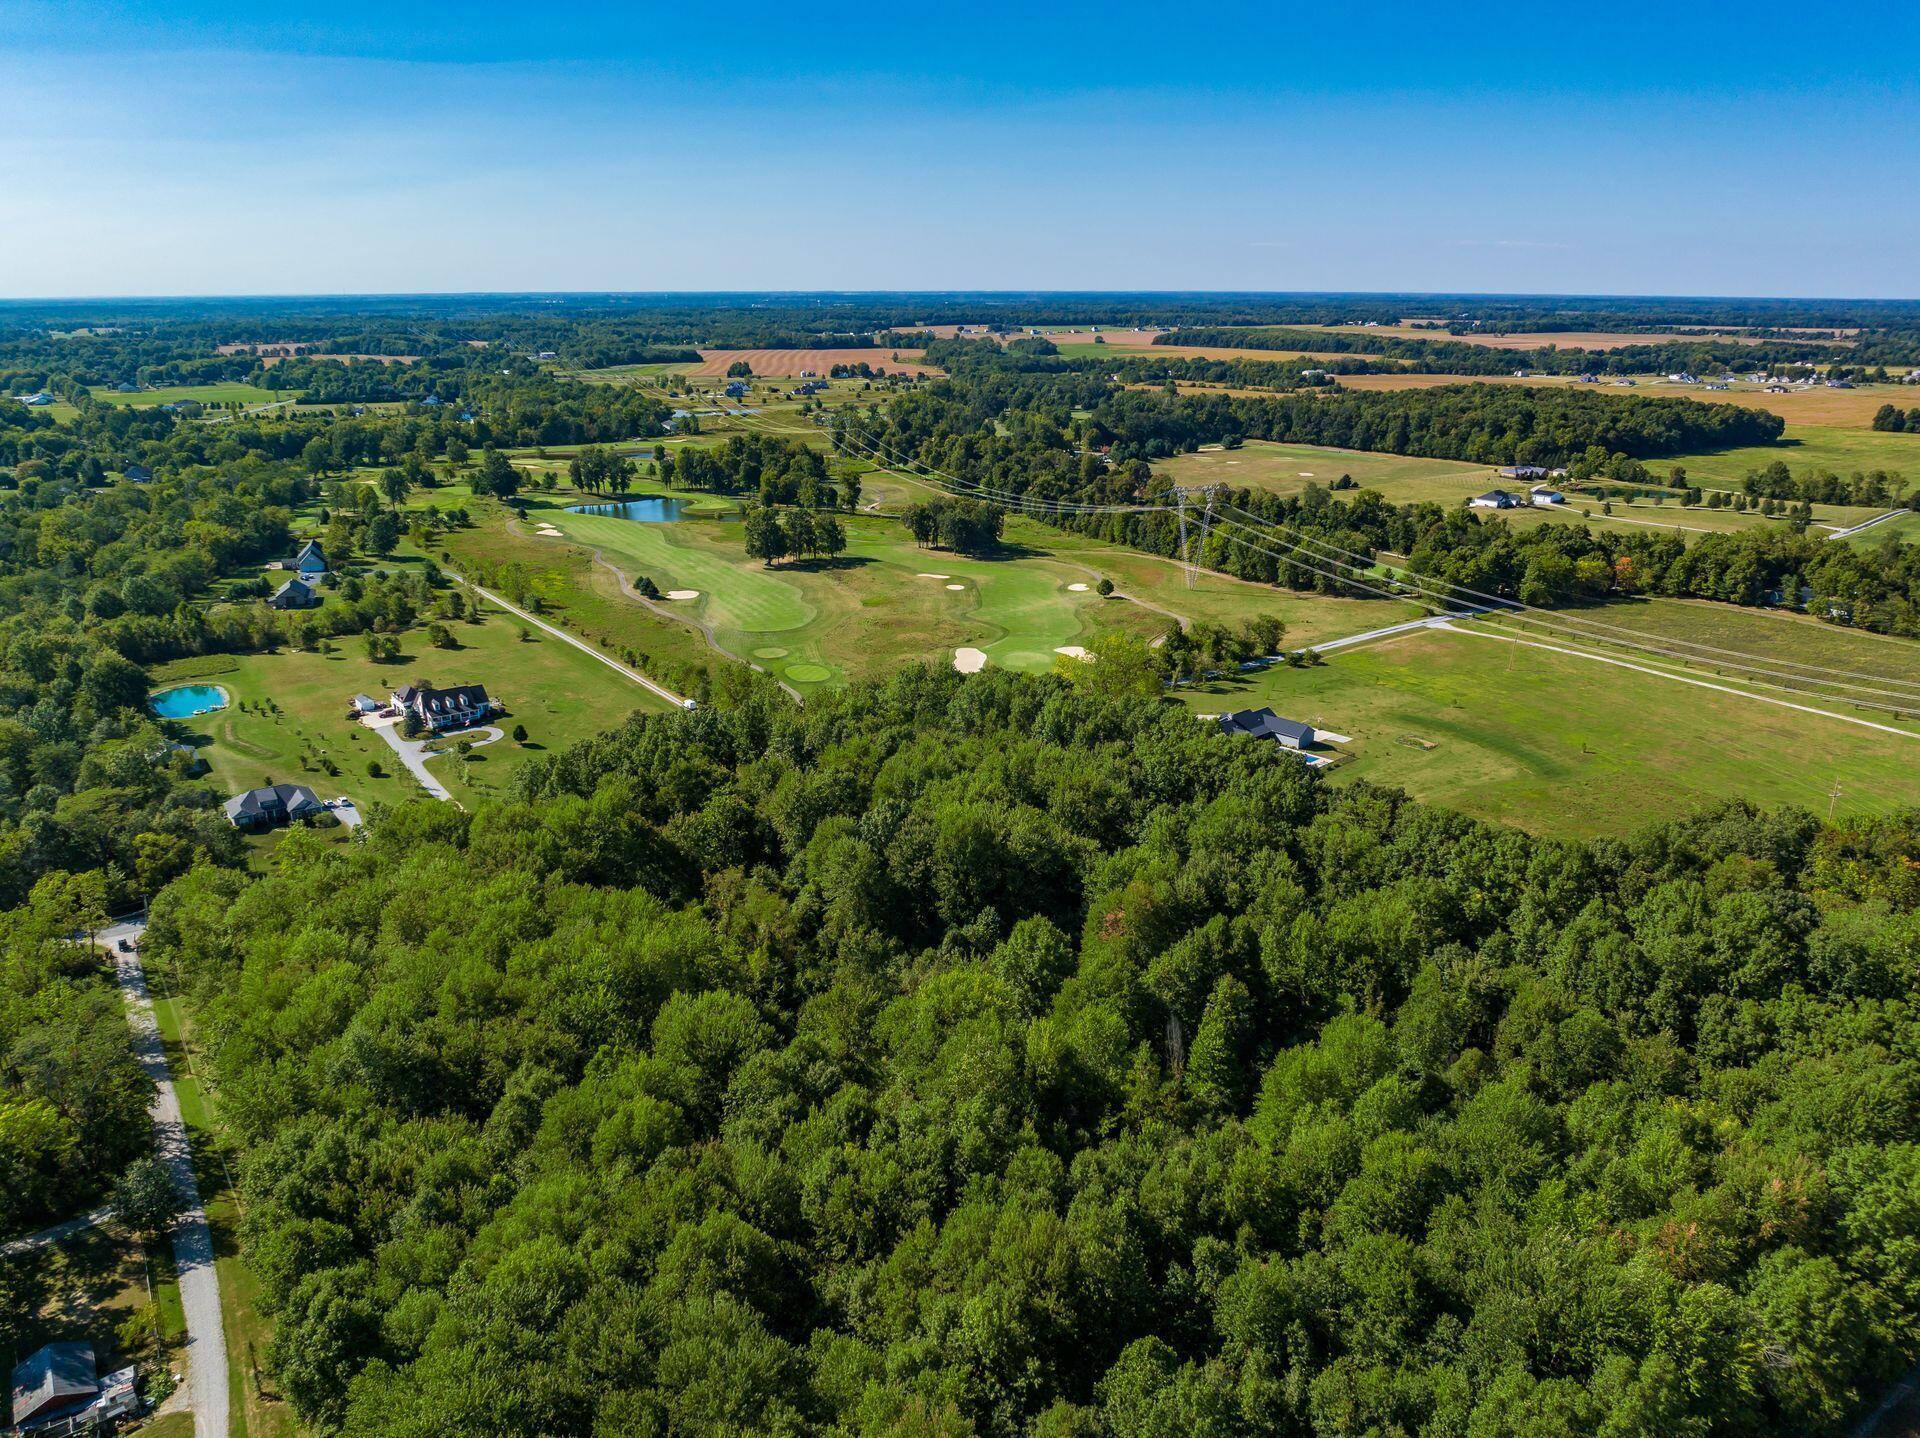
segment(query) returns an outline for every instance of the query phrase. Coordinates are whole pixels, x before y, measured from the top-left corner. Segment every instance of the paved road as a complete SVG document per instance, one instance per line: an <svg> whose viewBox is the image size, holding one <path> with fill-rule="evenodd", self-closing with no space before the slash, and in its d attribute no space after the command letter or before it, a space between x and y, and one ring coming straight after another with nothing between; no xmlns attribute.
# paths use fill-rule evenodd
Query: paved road
<svg viewBox="0 0 1920 1438"><path fill-rule="evenodd" d="M1435 615L1345 636L1306 647L1316 653L1325 653L1372 641L1422 629L1448 627L1449 620L1470 618L1477 614L1487 612L1484 608L1471 608L1440 615Z"/></svg>
<svg viewBox="0 0 1920 1438"><path fill-rule="evenodd" d="M1904 507L1887 511L1857 525L1847 528L1836 530L1827 536L1831 539L1843 539L1912 512Z"/></svg>
<svg viewBox="0 0 1920 1438"><path fill-rule="evenodd" d="M578 649L678 707L691 708L694 702L672 691L638 671L616 660L586 642L522 609L504 598L451 570L446 570L450 577L469 586L476 593L552 636Z"/></svg>
<svg viewBox="0 0 1920 1438"><path fill-rule="evenodd" d="M171 1233L187 1330L187 1387L197 1438L227 1438L229 1413L228 1363L212 1240L195 1179L187 1132L172 1082L137 947L124 952L117 947L123 938L136 946L145 928L145 917L101 929L97 939L113 957L134 1040L136 1056L156 1087L151 1111L157 1155L170 1169L183 1210Z"/></svg>

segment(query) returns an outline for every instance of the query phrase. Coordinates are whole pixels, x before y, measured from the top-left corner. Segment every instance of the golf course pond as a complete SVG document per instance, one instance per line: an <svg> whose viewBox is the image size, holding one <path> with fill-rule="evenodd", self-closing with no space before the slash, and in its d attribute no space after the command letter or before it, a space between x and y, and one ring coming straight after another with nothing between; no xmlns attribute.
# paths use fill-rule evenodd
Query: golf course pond
<svg viewBox="0 0 1920 1438"><path fill-rule="evenodd" d="M227 691L218 685L192 684L168 688L150 696L150 709L160 718L181 719L226 708L230 701Z"/></svg>

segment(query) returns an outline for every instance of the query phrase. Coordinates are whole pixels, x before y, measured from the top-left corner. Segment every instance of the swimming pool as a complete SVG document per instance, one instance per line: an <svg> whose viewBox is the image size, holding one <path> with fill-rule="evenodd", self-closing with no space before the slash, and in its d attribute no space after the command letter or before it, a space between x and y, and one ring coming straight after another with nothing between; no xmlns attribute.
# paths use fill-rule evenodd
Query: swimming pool
<svg viewBox="0 0 1920 1438"><path fill-rule="evenodd" d="M227 691L216 685L193 684L169 688L150 696L150 708L159 717L178 719L209 712L226 707L230 701Z"/></svg>

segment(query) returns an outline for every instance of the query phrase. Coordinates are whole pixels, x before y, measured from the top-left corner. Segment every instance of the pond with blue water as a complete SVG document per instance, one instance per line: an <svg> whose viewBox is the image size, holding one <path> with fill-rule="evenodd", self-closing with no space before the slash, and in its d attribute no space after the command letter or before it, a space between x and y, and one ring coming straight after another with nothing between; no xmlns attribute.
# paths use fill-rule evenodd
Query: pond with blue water
<svg viewBox="0 0 1920 1438"><path fill-rule="evenodd" d="M732 521L739 517L737 511L700 516L693 513L695 501L669 496L642 496L620 501L569 506L567 512L587 515L613 517L645 523L669 523L692 517L701 517Z"/></svg>
<svg viewBox="0 0 1920 1438"><path fill-rule="evenodd" d="M216 685L194 684L169 688L150 696L150 708L159 717L179 719L214 711L226 707L230 701L227 691Z"/></svg>

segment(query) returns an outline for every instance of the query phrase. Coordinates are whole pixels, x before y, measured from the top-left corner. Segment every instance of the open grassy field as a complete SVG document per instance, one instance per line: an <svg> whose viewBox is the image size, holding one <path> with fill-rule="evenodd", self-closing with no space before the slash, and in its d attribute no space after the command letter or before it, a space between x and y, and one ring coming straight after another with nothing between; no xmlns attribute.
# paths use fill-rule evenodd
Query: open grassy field
<svg viewBox="0 0 1920 1438"><path fill-rule="evenodd" d="M1157 468L1183 486L1219 484L1264 490L1283 495L1297 494L1313 483L1326 488L1343 476L1351 477L1361 488L1375 489L1394 502L1423 501L1456 502L1498 484L1497 475L1486 465L1333 448L1250 440L1234 451L1212 446L1159 463Z"/></svg>
<svg viewBox="0 0 1920 1438"><path fill-rule="evenodd" d="M1882 469L1907 476L1909 487L1920 486L1920 434L1879 432L1829 425L1790 423L1779 444L1679 456L1655 462L1656 473L1673 464L1683 465L1693 483L1737 487L1748 473L1780 459L1796 472L1821 468L1841 474Z"/></svg>
<svg viewBox="0 0 1920 1438"><path fill-rule="evenodd" d="M1097 343L1090 337L1082 341L1058 341L1057 347L1062 355L1075 358L1152 356L1226 360L1231 359L1266 360L1276 361L1295 358L1332 359L1346 357L1330 351L1264 349L1231 346L1128 343L1106 338Z"/></svg>
<svg viewBox="0 0 1920 1438"><path fill-rule="evenodd" d="M1825 814L1836 782L1835 813L1876 812L1920 801L1920 737L1904 738L1604 663L1471 634L1423 630L1331 655L1323 667L1266 671L1181 692L1181 701L1200 713L1267 703L1283 714L1351 737L1352 762L1335 771L1335 783L1362 777L1471 814L1555 837L1617 834L1727 798L1743 797L1760 804L1798 804Z"/></svg>
<svg viewBox="0 0 1920 1438"><path fill-rule="evenodd" d="M270 390L239 382L203 385L163 387L124 394L109 387L96 387L91 391L96 398L108 404L139 408L191 401L211 406L239 403L246 405L264 404L294 398L299 392L290 390Z"/></svg>
<svg viewBox="0 0 1920 1438"><path fill-rule="evenodd" d="M435 771L452 790L498 791L517 764L544 748L557 748L617 725L630 710L664 711L665 702L557 639L533 631L525 643L518 638L525 626L495 611L483 623L451 625L459 650L431 649L420 632L403 635L401 660L378 665L366 658L358 637L338 640L330 655L296 651L185 661L155 670L155 687L189 678L225 687L230 697L229 707L182 722L186 732L198 737L209 780L224 796L268 782L305 782L324 798L345 794L362 806L402 801L419 791L384 739L346 718L346 701L358 691L381 697L402 683L426 677L439 684L479 682L510 711L502 727L525 724L530 737L525 749L508 739L476 751L465 764L451 756L434 761ZM370 760L383 770L379 778L368 773Z"/></svg>

